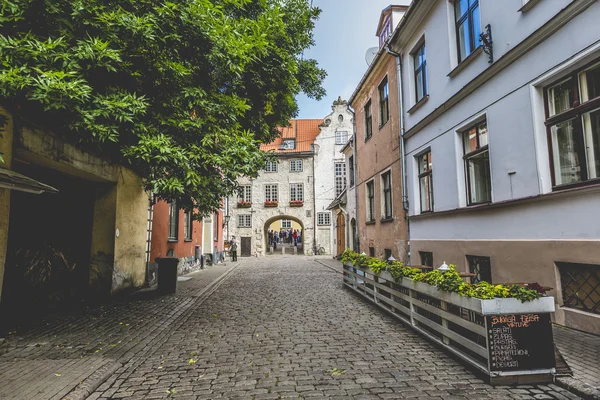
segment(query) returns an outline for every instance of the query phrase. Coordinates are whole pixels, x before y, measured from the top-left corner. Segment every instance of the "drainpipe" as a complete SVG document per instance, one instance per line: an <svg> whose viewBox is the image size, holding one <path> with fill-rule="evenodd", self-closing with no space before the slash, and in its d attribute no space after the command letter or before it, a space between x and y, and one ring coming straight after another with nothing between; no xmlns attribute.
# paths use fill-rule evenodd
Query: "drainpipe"
<svg viewBox="0 0 600 400"><path fill-rule="evenodd" d="M349 112L351 112L353 116L353 136L351 144L353 151L353 176L355 196L355 213L356 227L354 235L354 239L356 244L355 252L360 253L360 243L359 226L358 222L359 218L358 195L357 165L357 158L356 145L357 141L356 134L356 128L355 113L353 109L348 105L347 107Z"/></svg>
<svg viewBox="0 0 600 400"><path fill-rule="evenodd" d="M410 237L410 223L408 215L409 209L409 204L407 186L407 166L404 137L405 129L403 94L403 83L402 74L401 55L391 50L388 43L386 46L386 52L396 58L398 90L398 102L399 118L400 132L399 136L400 152L400 157L402 169L402 203L405 214L405 219L407 227L408 239L407 247L408 263L411 264Z"/></svg>

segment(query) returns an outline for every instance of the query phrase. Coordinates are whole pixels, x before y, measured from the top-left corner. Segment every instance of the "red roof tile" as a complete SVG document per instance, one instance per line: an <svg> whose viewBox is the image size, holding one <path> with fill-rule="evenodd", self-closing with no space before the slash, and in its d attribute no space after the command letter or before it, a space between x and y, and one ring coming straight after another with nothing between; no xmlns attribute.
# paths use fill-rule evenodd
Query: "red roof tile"
<svg viewBox="0 0 600 400"><path fill-rule="evenodd" d="M294 120L290 120L290 126L279 128L282 135L270 143L261 145L260 149L263 151L274 151L281 154L292 153L311 152L311 146L320 132L319 126L323 123L323 119L296 119ZM284 139L295 139L296 145L294 150L281 150L279 149Z"/></svg>

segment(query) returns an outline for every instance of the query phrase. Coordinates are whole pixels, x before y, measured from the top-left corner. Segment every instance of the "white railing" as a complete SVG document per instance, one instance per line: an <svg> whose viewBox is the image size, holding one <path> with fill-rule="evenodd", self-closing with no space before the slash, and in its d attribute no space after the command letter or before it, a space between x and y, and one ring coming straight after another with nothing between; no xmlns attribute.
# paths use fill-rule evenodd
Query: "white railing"
<svg viewBox="0 0 600 400"><path fill-rule="evenodd" d="M490 377L491 383L502 384L551 381L554 373L554 351L549 316L554 310L554 300L551 296L524 303L514 298L485 300L461 296L455 293L440 291L435 286L405 278L397 283L387 271L382 271L378 274L350 265L344 265L344 285L369 300L429 339L440 345ZM528 322L542 315L543 321L531 323L534 336L549 334L544 347L544 352L551 351L552 363L549 357L542 356L543 360L528 358L527 351L534 357L538 358L539 349L528 349L527 332L513 320L516 316Z"/></svg>

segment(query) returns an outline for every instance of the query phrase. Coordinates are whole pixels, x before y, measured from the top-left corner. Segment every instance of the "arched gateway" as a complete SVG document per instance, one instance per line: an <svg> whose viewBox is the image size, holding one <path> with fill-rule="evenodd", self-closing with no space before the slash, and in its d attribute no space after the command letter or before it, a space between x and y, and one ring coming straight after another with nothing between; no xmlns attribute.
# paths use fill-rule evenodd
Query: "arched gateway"
<svg viewBox="0 0 600 400"><path fill-rule="evenodd" d="M264 239L264 244L267 254L269 255L271 248L274 254L281 254L284 247L285 254L308 254L307 244L310 245L305 239L306 232L304 223L297 217L285 215L279 215L270 218L265 222L263 235ZM278 233L278 241L269 242L275 234L269 237L269 230ZM293 234L294 230L298 238L294 244L293 236L290 238L289 234ZM295 246L296 251L293 250Z"/></svg>

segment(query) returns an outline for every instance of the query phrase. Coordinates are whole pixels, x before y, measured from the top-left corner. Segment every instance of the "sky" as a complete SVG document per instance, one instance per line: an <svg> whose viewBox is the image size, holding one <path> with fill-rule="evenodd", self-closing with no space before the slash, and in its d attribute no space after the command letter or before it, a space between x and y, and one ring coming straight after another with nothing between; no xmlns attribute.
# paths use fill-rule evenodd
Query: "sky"
<svg viewBox="0 0 600 400"><path fill-rule="evenodd" d="M314 30L315 45L304 53L305 58L312 58L317 60L321 68L325 69L328 75L323 84L328 94L320 101L309 98L302 94L297 97L299 108L298 118L312 118L319 119L329 114L334 100L341 96L343 100L348 100L368 67L365 60L365 52L371 47L378 46L378 40L375 35L381 11L391 4L390 0L313 0L313 6L320 8L322 12Z"/></svg>

